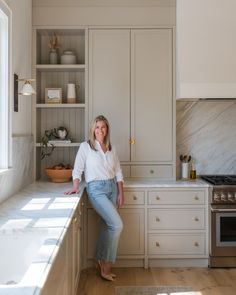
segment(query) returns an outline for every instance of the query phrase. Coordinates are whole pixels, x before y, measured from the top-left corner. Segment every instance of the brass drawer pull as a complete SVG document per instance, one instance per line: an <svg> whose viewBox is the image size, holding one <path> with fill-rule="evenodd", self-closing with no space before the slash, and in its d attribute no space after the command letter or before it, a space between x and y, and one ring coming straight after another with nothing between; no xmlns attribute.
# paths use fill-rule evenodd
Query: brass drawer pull
<svg viewBox="0 0 236 295"><path fill-rule="evenodd" d="M129 142L132 146L133 145L135 144L135 139L130 139Z"/></svg>
<svg viewBox="0 0 236 295"><path fill-rule="evenodd" d="M160 246L159 242L156 242L156 247L159 247Z"/></svg>
<svg viewBox="0 0 236 295"><path fill-rule="evenodd" d="M195 241L194 246L198 247L200 245L198 244L200 243L196 242Z"/></svg>
<svg viewBox="0 0 236 295"><path fill-rule="evenodd" d="M159 217L156 217L156 222L159 222L160 221Z"/></svg>

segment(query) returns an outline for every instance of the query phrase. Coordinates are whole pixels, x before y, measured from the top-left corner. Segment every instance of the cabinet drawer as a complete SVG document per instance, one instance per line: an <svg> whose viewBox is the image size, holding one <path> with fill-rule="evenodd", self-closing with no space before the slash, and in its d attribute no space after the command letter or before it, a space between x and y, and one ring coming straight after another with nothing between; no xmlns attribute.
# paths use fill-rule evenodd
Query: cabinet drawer
<svg viewBox="0 0 236 295"><path fill-rule="evenodd" d="M205 204L205 196L204 191L192 190L190 191L186 190L166 191L160 191L157 190L153 191L149 191L148 194L148 204L153 205L159 204L160 205L165 204L176 205L180 204L193 205L201 205Z"/></svg>
<svg viewBox="0 0 236 295"><path fill-rule="evenodd" d="M172 178L173 176L172 170L173 170L171 165L138 165L134 166L131 166L131 177L139 177L158 178Z"/></svg>
<svg viewBox="0 0 236 295"><path fill-rule="evenodd" d="M205 225L204 213L204 209L150 209L148 211L148 226L149 230L164 229L204 229Z"/></svg>
<svg viewBox="0 0 236 295"><path fill-rule="evenodd" d="M129 178L130 176L130 166L126 165L121 165L121 167L124 178Z"/></svg>
<svg viewBox="0 0 236 295"><path fill-rule="evenodd" d="M202 232L202 234L157 234L148 236L148 254L151 255L205 255L205 236Z"/></svg>
<svg viewBox="0 0 236 295"><path fill-rule="evenodd" d="M124 192L125 198L125 205L132 205L137 204L135 205L140 205L144 204L144 191L126 191Z"/></svg>

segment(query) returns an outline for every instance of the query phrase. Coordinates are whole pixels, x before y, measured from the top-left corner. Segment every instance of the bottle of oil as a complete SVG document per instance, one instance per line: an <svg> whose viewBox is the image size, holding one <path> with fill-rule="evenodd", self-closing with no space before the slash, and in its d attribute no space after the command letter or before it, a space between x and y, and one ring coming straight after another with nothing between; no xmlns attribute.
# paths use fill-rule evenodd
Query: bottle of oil
<svg viewBox="0 0 236 295"><path fill-rule="evenodd" d="M196 172L195 163L196 162L192 161L190 171L190 179L196 179L196 175L197 177Z"/></svg>

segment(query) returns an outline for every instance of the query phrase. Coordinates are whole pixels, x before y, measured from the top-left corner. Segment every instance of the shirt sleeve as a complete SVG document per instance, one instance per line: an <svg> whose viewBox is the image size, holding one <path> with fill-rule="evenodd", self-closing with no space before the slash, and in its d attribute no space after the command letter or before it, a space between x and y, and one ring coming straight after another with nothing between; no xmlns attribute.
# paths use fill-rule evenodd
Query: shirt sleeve
<svg viewBox="0 0 236 295"><path fill-rule="evenodd" d="M84 173L86 158L87 155L86 150L86 143L82 143L80 146L78 151L76 157L74 165L73 174L72 172L73 180L78 178L81 182L81 178L83 171Z"/></svg>
<svg viewBox="0 0 236 295"><path fill-rule="evenodd" d="M115 167L115 174L117 182L121 182L120 181L124 182L123 174L121 169L119 159L115 148L113 146L112 148L114 153Z"/></svg>

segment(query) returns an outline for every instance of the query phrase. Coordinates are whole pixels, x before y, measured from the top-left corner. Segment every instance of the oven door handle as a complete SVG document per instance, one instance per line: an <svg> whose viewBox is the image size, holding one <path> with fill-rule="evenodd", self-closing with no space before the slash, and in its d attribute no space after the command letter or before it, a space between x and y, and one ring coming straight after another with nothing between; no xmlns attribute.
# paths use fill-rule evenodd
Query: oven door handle
<svg viewBox="0 0 236 295"><path fill-rule="evenodd" d="M236 212L236 208L234 209L215 209L211 208L211 212Z"/></svg>

